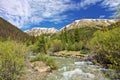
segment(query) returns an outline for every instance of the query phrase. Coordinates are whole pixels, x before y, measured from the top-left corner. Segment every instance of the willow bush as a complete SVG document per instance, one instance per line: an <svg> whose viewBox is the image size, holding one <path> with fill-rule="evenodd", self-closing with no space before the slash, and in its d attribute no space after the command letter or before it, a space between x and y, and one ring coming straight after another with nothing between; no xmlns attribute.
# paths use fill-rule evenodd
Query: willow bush
<svg viewBox="0 0 120 80"><path fill-rule="evenodd" d="M24 44L13 42L15 41L10 41L10 40L8 41L3 41L5 42L0 41L0 80L18 80L22 73L23 73L25 62L25 53L26 53L28 49L27 48Z"/></svg>
<svg viewBox="0 0 120 80"><path fill-rule="evenodd" d="M90 43L91 49L95 54L96 52L98 56L97 61L101 63L101 64L105 64L110 68L115 69L119 69L120 71L120 28L115 28L111 30L110 30L103 32L105 31L98 31L94 34L94 38L92 39Z"/></svg>

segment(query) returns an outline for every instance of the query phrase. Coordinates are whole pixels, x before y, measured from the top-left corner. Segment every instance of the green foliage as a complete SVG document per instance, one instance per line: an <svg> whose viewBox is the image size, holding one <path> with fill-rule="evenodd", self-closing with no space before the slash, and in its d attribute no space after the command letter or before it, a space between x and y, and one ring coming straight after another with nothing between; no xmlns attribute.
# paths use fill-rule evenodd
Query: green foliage
<svg viewBox="0 0 120 80"><path fill-rule="evenodd" d="M83 47L83 42L81 41L77 42L73 43L75 44L69 44L68 47L68 51L80 51Z"/></svg>
<svg viewBox="0 0 120 80"><path fill-rule="evenodd" d="M20 44L13 41L3 41L5 42L0 41L0 80L18 80L18 79L23 72L24 67L25 63L25 58L24 60L25 56L25 55L27 51L28 50L24 44Z"/></svg>
<svg viewBox="0 0 120 80"><path fill-rule="evenodd" d="M91 48L93 52L97 53L101 59L100 60L99 59L100 63L105 64L107 64L108 67L116 69L120 69L120 28L115 28L113 29L105 32L101 31L97 31L94 35L94 37L91 41Z"/></svg>
<svg viewBox="0 0 120 80"><path fill-rule="evenodd" d="M31 59L31 62L39 61L43 61L44 62L48 65L49 65L51 69L56 69L58 67L54 59L55 58L52 58L44 54L39 54L37 55Z"/></svg>
<svg viewBox="0 0 120 80"><path fill-rule="evenodd" d="M77 27L74 31L74 38L75 42L79 42L80 39L79 35L80 37L79 30Z"/></svg>
<svg viewBox="0 0 120 80"><path fill-rule="evenodd" d="M75 51L75 44L69 44L67 50L70 51Z"/></svg>
<svg viewBox="0 0 120 80"><path fill-rule="evenodd" d="M88 52L88 50L82 49L84 50L80 50L80 54L87 54Z"/></svg>
<svg viewBox="0 0 120 80"><path fill-rule="evenodd" d="M58 39L54 40L53 41L51 45L50 50L50 51L55 52L61 51L62 49L62 44L61 40L56 40Z"/></svg>
<svg viewBox="0 0 120 80"><path fill-rule="evenodd" d="M30 49L34 52L32 53L36 52L39 52L39 46L37 44L37 42L31 45L32 49Z"/></svg>
<svg viewBox="0 0 120 80"><path fill-rule="evenodd" d="M47 37L43 34L39 36L37 41L33 44L33 52L41 52L45 54L47 54L47 47L48 49L47 41Z"/></svg>
<svg viewBox="0 0 120 80"><path fill-rule="evenodd" d="M83 48L83 44L85 48L86 43L93 37L93 33L98 29L92 28L78 28L71 30L67 31L66 28L61 32L60 38L61 37L60 39L62 43L63 47L63 49L67 50L71 51L69 50L77 51L81 50Z"/></svg>

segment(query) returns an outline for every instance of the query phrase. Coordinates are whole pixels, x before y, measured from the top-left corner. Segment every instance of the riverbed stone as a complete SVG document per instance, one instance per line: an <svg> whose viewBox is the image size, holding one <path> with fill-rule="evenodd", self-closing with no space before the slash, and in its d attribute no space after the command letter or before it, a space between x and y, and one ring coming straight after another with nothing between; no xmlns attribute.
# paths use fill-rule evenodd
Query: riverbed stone
<svg viewBox="0 0 120 80"><path fill-rule="evenodd" d="M50 72L51 70L51 68L41 61L37 61L32 63L31 64L32 68L36 71L41 72L39 73L44 72Z"/></svg>

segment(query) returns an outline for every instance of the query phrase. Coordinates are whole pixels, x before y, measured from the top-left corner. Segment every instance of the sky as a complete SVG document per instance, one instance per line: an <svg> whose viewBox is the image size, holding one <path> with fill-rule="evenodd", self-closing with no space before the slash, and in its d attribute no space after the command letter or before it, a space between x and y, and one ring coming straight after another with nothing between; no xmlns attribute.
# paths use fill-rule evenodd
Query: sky
<svg viewBox="0 0 120 80"><path fill-rule="evenodd" d="M99 19L97 18L104 19L109 19L114 18L115 15L118 7L120 7L120 0L0 0L0 17L4 18L6 20L14 25L24 31L29 29L38 27L43 28L48 28L55 27L56 29L60 29L65 26L76 20L85 19Z"/></svg>

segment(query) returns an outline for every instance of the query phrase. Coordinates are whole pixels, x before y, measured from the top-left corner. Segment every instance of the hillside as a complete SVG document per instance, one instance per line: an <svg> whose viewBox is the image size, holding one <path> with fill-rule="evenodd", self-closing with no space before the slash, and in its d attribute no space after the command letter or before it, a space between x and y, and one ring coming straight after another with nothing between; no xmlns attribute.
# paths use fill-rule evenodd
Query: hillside
<svg viewBox="0 0 120 80"><path fill-rule="evenodd" d="M19 41L22 42L26 40L29 40L31 38L28 36L29 35L25 33L10 23L5 20L1 18L0 19L0 39L5 40L9 38L13 40Z"/></svg>

